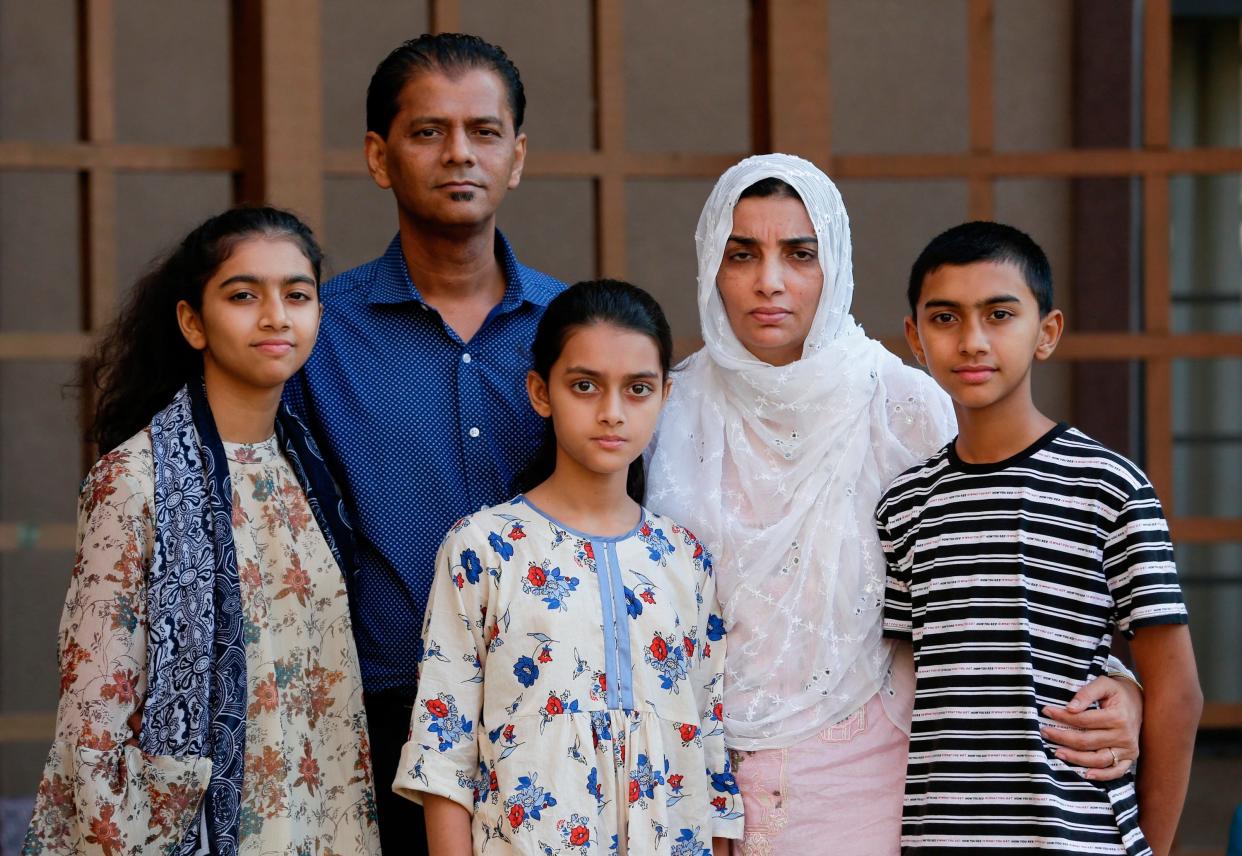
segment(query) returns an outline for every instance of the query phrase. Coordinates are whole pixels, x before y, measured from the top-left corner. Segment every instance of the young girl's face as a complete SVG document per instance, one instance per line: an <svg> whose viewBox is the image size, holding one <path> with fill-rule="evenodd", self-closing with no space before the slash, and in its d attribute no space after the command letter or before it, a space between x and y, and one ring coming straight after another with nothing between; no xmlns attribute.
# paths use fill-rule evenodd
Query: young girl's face
<svg viewBox="0 0 1242 856"><path fill-rule="evenodd" d="M661 407L672 384L664 377L656 342L648 335L604 322L571 330L564 343L559 357L550 369L547 381L532 371L528 377L528 387L533 407L542 416L551 417L558 445L558 467L566 457L588 471L600 474L624 473L642 453L654 433Z"/></svg>
<svg viewBox="0 0 1242 856"><path fill-rule="evenodd" d="M200 311L196 311L183 300L178 306L178 319L187 342L203 353L205 375L257 390L268 390L282 386L307 360L317 336L321 310L313 268L292 238L257 236L243 239L205 284Z"/></svg>

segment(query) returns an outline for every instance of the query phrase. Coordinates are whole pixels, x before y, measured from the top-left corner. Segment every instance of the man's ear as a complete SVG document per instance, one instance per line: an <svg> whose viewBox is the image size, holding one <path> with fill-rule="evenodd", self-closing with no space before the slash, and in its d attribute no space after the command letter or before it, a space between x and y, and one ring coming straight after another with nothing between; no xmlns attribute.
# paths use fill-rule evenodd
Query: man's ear
<svg viewBox="0 0 1242 856"><path fill-rule="evenodd" d="M1064 331L1064 316L1060 309L1053 309L1040 320L1040 337L1034 355L1037 360L1047 360L1054 352Z"/></svg>
<svg viewBox="0 0 1242 856"><path fill-rule="evenodd" d="M376 185L385 190L391 189L392 183L388 175L386 156L387 141L374 131L367 131L364 140L364 152L369 173Z"/></svg>
<svg viewBox="0 0 1242 856"><path fill-rule="evenodd" d="M545 418L550 418L552 410L546 381L535 371L531 369L526 376L526 387L531 405L538 415Z"/></svg>
<svg viewBox="0 0 1242 856"><path fill-rule="evenodd" d="M187 301L181 300L176 306L177 321L183 336L193 349L201 351L206 349L207 343L205 332L202 321L201 315L190 306Z"/></svg>
<svg viewBox="0 0 1242 856"><path fill-rule="evenodd" d="M527 144L527 138L525 133L518 133L516 138L515 147L515 157L513 167L512 167L507 187L511 190L519 186L523 171Z"/></svg>
<svg viewBox="0 0 1242 856"><path fill-rule="evenodd" d="M663 403L667 402L673 384L673 380L670 376L664 382L661 401Z"/></svg>
<svg viewBox="0 0 1242 856"><path fill-rule="evenodd" d="M920 365L926 367L927 363L924 350L920 340L916 324L912 316L907 315L904 320L904 332L906 340Z"/></svg>

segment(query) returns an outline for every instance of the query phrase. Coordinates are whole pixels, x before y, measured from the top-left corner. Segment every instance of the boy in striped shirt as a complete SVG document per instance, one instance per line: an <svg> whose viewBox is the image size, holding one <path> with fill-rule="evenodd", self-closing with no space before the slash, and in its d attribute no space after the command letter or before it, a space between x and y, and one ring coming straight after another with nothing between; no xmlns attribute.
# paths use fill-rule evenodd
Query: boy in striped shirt
<svg viewBox="0 0 1242 856"><path fill-rule="evenodd" d="M1079 854L1168 854L1184 800L1202 698L1166 523L1149 481L1133 463L1063 423L1056 424L1037 410L1031 396L1031 367L1051 355L1063 330L1063 315L1052 306L1051 272L1045 254L1028 235L1002 224L974 221L936 236L915 262L910 276L905 334L918 359L953 400L960 434L939 453L895 479L877 507L877 524L888 562L885 635L912 642L916 666L916 691L903 820L903 852L1035 850ZM1079 688L1102 672L1115 630L1125 633L1145 690L1138 789L1132 774L1109 784L1089 781L1041 736L1047 705L1065 705Z"/></svg>

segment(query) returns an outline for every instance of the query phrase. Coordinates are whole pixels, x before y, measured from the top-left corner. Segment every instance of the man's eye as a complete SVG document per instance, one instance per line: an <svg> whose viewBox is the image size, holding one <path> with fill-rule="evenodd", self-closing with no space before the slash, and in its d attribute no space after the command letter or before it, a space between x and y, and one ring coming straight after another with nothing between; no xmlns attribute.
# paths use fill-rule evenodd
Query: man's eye
<svg viewBox="0 0 1242 856"><path fill-rule="evenodd" d="M573 383L571 387L575 392L586 393L593 391L595 385L590 381L584 380L580 380Z"/></svg>
<svg viewBox="0 0 1242 856"><path fill-rule="evenodd" d="M1013 316L1013 314L1010 310L998 309L992 312L993 319L998 320L1003 320Z"/></svg>
<svg viewBox="0 0 1242 856"><path fill-rule="evenodd" d="M642 397L649 395L653 392L653 388L651 385L644 383L638 383L630 386L630 393L635 396Z"/></svg>
<svg viewBox="0 0 1242 856"><path fill-rule="evenodd" d="M255 299L255 297L252 293L244 291L240 291L233 294L229 297L229 300L237 302L249 301L250 300Z"/></svg>

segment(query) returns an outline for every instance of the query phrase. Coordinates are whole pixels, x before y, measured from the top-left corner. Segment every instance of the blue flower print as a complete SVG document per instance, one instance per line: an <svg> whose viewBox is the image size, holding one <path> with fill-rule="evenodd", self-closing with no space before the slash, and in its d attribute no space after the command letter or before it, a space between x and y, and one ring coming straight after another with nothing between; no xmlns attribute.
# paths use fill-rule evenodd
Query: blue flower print
<svg viewBox="0 0 1242 856"><path fill-rule="evenodd" d="M647 547L650 560L666 567L667 562L666 557L674 552L675 548L665 535L662 529L653 529L648 521L644 520L638 534L640 539Z"/></svg>
<svg viewBox="0 0 1242 856"><path fill-rule="evenodd" d="M473 732L473 723L465 716L459 713L453 695L441 692L438 696L425 702L425 711L420 714L419 722L431 722L426 729L438 737L438 751L444 752L450 749L456 744L465 741Z"/></svg>
<svg viewBox="0 0 1242 856"><path fill-rule="evenodd" d="M711 772L710 776L712 788L717 792L731 794L736 794L739 792L735 777L731 771L727 769L719 773Z"/></svg>
<svg viewBox="0 0 1242 856"><path fill-rule="evenodd" d="M575 812L573 812L568 820L562 819L557 822L557 828L561 835L562 843L569 848L569 852L587 853L591 845L591 830L589 818Z"/></svg>
<svg viewBox="0 0 1242 856"><path fill-rule="evenodd" d="M592 767L588 775L586 782L586 792L595 799L597 807L597 811L601 812L605 806L606 802L603 797L602 790L602 786L599 781L597 767Z"/></svg>
<svg viewBox="0 0 1242 856"><path fill-rule="evenodd" d="M683 827L672 845L670 856L711 856L711 851L699 840L700 828L695 826L694 830Z"/></svg>
<svg viewBox="0 0 1242 856"><path fill-rule="evenodd" d="M488 542L492 549L498 554L502 561L506 561L513 555L514 549L512 545L504 540L498 533L493 532L488 534Z"/></svg>
<svg viewBox="0 0 1242 856"><path fill-rule="evenodd" d="M686 678L689 673L690 665L684 646L673 636L664 637L657 633L644 651L644 659L660 676L660 684L662 689L678 693L678 682Z"/></svg>
<svg viewBox="0 0 1242 856"><path fill-rule="evenodd" d="M542 565L530 564L526 575L522 580L522 588L524 592L541 598L549 610L568 611L565 601L570 593L577 589L579 582L578 577L563 577L559 567L549 567L549 563L546 559Z"/></svg>
<svg viewBox="0 0 1242 856"><path fill-rule="evenodd" d="M654 788L665 784L665 779L662 772L655 770L647 755L639 754L635 768L630 773L630 781L628 791L628 797L631 804L636 802L645 809L647 805L646 800L654 798Z"/></svg>
<svg viewBox="0 0 1242 856"><path fill-rule="evenodd" d="M531 656L520 656L516 662L513 668L514 675L522 686L528 688L533 685L539 674L539 669Z"/></svg>
<svg viewBox="0 0 1242 856"><path fill-rule="evenodd" d="M725 626L723 620L715 614L710 614L707 625L707 636L710 641L718 641L726 636Z"/></svg>
<svg viewBox="0 0 1242 856"><path fill-rule="evenodd" d="M520 776L516 790L504 803L510 828L516 830L520 828L528 830L534 829L531 821L540 821L542 809L553 807L558 803L552 793L537 785L537 773L532 773L528 776Z"/></svg>
<svg viewBox="0 0 1242 856"><path fill-rule="evenodd" d="M630 587L624 586L624 593L627 613L632 619L642 615L643 609L643 603Z"/></svg>

